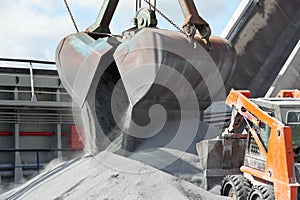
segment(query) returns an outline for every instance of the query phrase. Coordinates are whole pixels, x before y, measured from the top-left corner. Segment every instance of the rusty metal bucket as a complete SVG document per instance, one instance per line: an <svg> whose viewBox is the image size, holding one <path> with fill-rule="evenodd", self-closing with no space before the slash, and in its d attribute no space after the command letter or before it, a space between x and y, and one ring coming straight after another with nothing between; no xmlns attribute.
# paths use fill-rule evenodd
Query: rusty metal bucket
<svg viewBox="0 0 300 200"><path fill-rule="evenodd" d="M64 38L57 47L56 60L59 75L63 84L78 106L82 107L88 114L90 120L88 122L89 132L94 132L95 146L96 151L104 149L123 133L113 130L118 129L118 119L122 119L127 111L126 107L131 106L131 114L137 124L145 124L146 118L141 110L146 110L154 104L161 104L167 111L192 110L204 110L212 101L223 100L226 96L225 86L235 66L235 50L226 40L211 36L211 46L210 50L197 35L193 40L181 33L153 28L144 28L140 30L125 32L123 36L101 35L90 35L86 33L77 33ZM189 106L189 102L196 102L199 107ZM112 99L116 91L120 91L116 99ZM182 107L179 102L183 102L187 105ZM117 114L112 110L115 106Z"/></svg>

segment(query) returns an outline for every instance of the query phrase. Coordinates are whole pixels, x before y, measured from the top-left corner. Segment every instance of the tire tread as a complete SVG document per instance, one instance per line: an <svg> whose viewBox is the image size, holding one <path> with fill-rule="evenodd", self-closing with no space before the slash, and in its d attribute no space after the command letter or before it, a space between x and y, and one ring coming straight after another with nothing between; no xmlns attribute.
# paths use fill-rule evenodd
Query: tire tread
<svg viewBox="0 0 300 200"><path fill-rule="evenodd" d="M251 185L250 181L243 176L241 175L228 175L223 178L223 179L221 187L221 195L223 195L224 188L223 188L227 182L231 182L230 183L234 188L234 190L236 194L237 200L246 200L251 189Z"/></svg>

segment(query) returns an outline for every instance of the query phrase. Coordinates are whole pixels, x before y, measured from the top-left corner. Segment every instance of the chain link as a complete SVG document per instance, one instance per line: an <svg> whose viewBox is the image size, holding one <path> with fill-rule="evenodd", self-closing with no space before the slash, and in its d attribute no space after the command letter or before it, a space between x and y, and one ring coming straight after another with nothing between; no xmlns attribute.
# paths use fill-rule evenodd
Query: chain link
<svg viewBox="0 0 300 200"><path fill-rule="evenodd" d="M67 0L64 0L64 3L67 9L72 21L75 28L78 34L79 31L76 23L72 13L68 4Z"/></svg>
<svg viewBox="0 0 300 200"><path fill-rule="evenodd" d="M187 36L189 35L185 32L178 26L169 18L158 9L157 10L156 6L152 5L150 1L151 0L147 1L149 0L144 0L145 4L146 3L152 8L167 21L180 32Z"/></svg>
<svg viewBox="0 0 300 200"><path fill-rule="evenodd" d="M145 4L146 3L167 21L180 32L187 36L189 35L185 32L178 26L169 18L163 13L158 9L157 8L157 7L152 4L151 4L150 0L148 1L149 0L144 0ZM65 5L70 16L73 24L77 32L79 32L79 29L78 28L75 20L68 4L67 0L64 0Z"/></svg>

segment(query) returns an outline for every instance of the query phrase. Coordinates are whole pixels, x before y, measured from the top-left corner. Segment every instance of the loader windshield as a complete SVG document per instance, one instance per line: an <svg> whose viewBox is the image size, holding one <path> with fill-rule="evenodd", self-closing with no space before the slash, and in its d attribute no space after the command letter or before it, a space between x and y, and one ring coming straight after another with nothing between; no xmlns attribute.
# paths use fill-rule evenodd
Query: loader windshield
<svg viewBox="0 0 300 200"><path fill-rule="evenodd" d="M300 146L300 111L289 111L288 114L287 118L288 126L290 126L292 130L293 142L293 146Z"/></svg>

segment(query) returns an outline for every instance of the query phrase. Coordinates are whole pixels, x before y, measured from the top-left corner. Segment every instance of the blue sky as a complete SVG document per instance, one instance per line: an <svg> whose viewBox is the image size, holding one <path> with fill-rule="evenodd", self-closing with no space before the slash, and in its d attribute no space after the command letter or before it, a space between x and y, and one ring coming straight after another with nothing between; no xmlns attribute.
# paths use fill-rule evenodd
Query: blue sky
<svg viewBox="0 0 300 200"><path fill-rule="evenodd" d="M21 58L47 60L54 60L56 46L63 37L75 31L62 0L12 0L10 1L0 0L1 5L0 10L0 24L1 28L0 33L0 57ZM233 14L241 0L194 0L200 14L210 25L214 35L220 35L223 29ZM84 30L95 21L102 2L102 0L68 0L70 6L77 23L80 30ZM131 27L131 20L135 13L135 0L120 0L120 1L111 25L111 29L114 34L120 33L124 30ZM180 27L184 19L177 0L157 0L157 4L159 9L170 18ZM171 25L162 18L158 17L159 21L158 27L166 29L174 29Z"/></svg>

